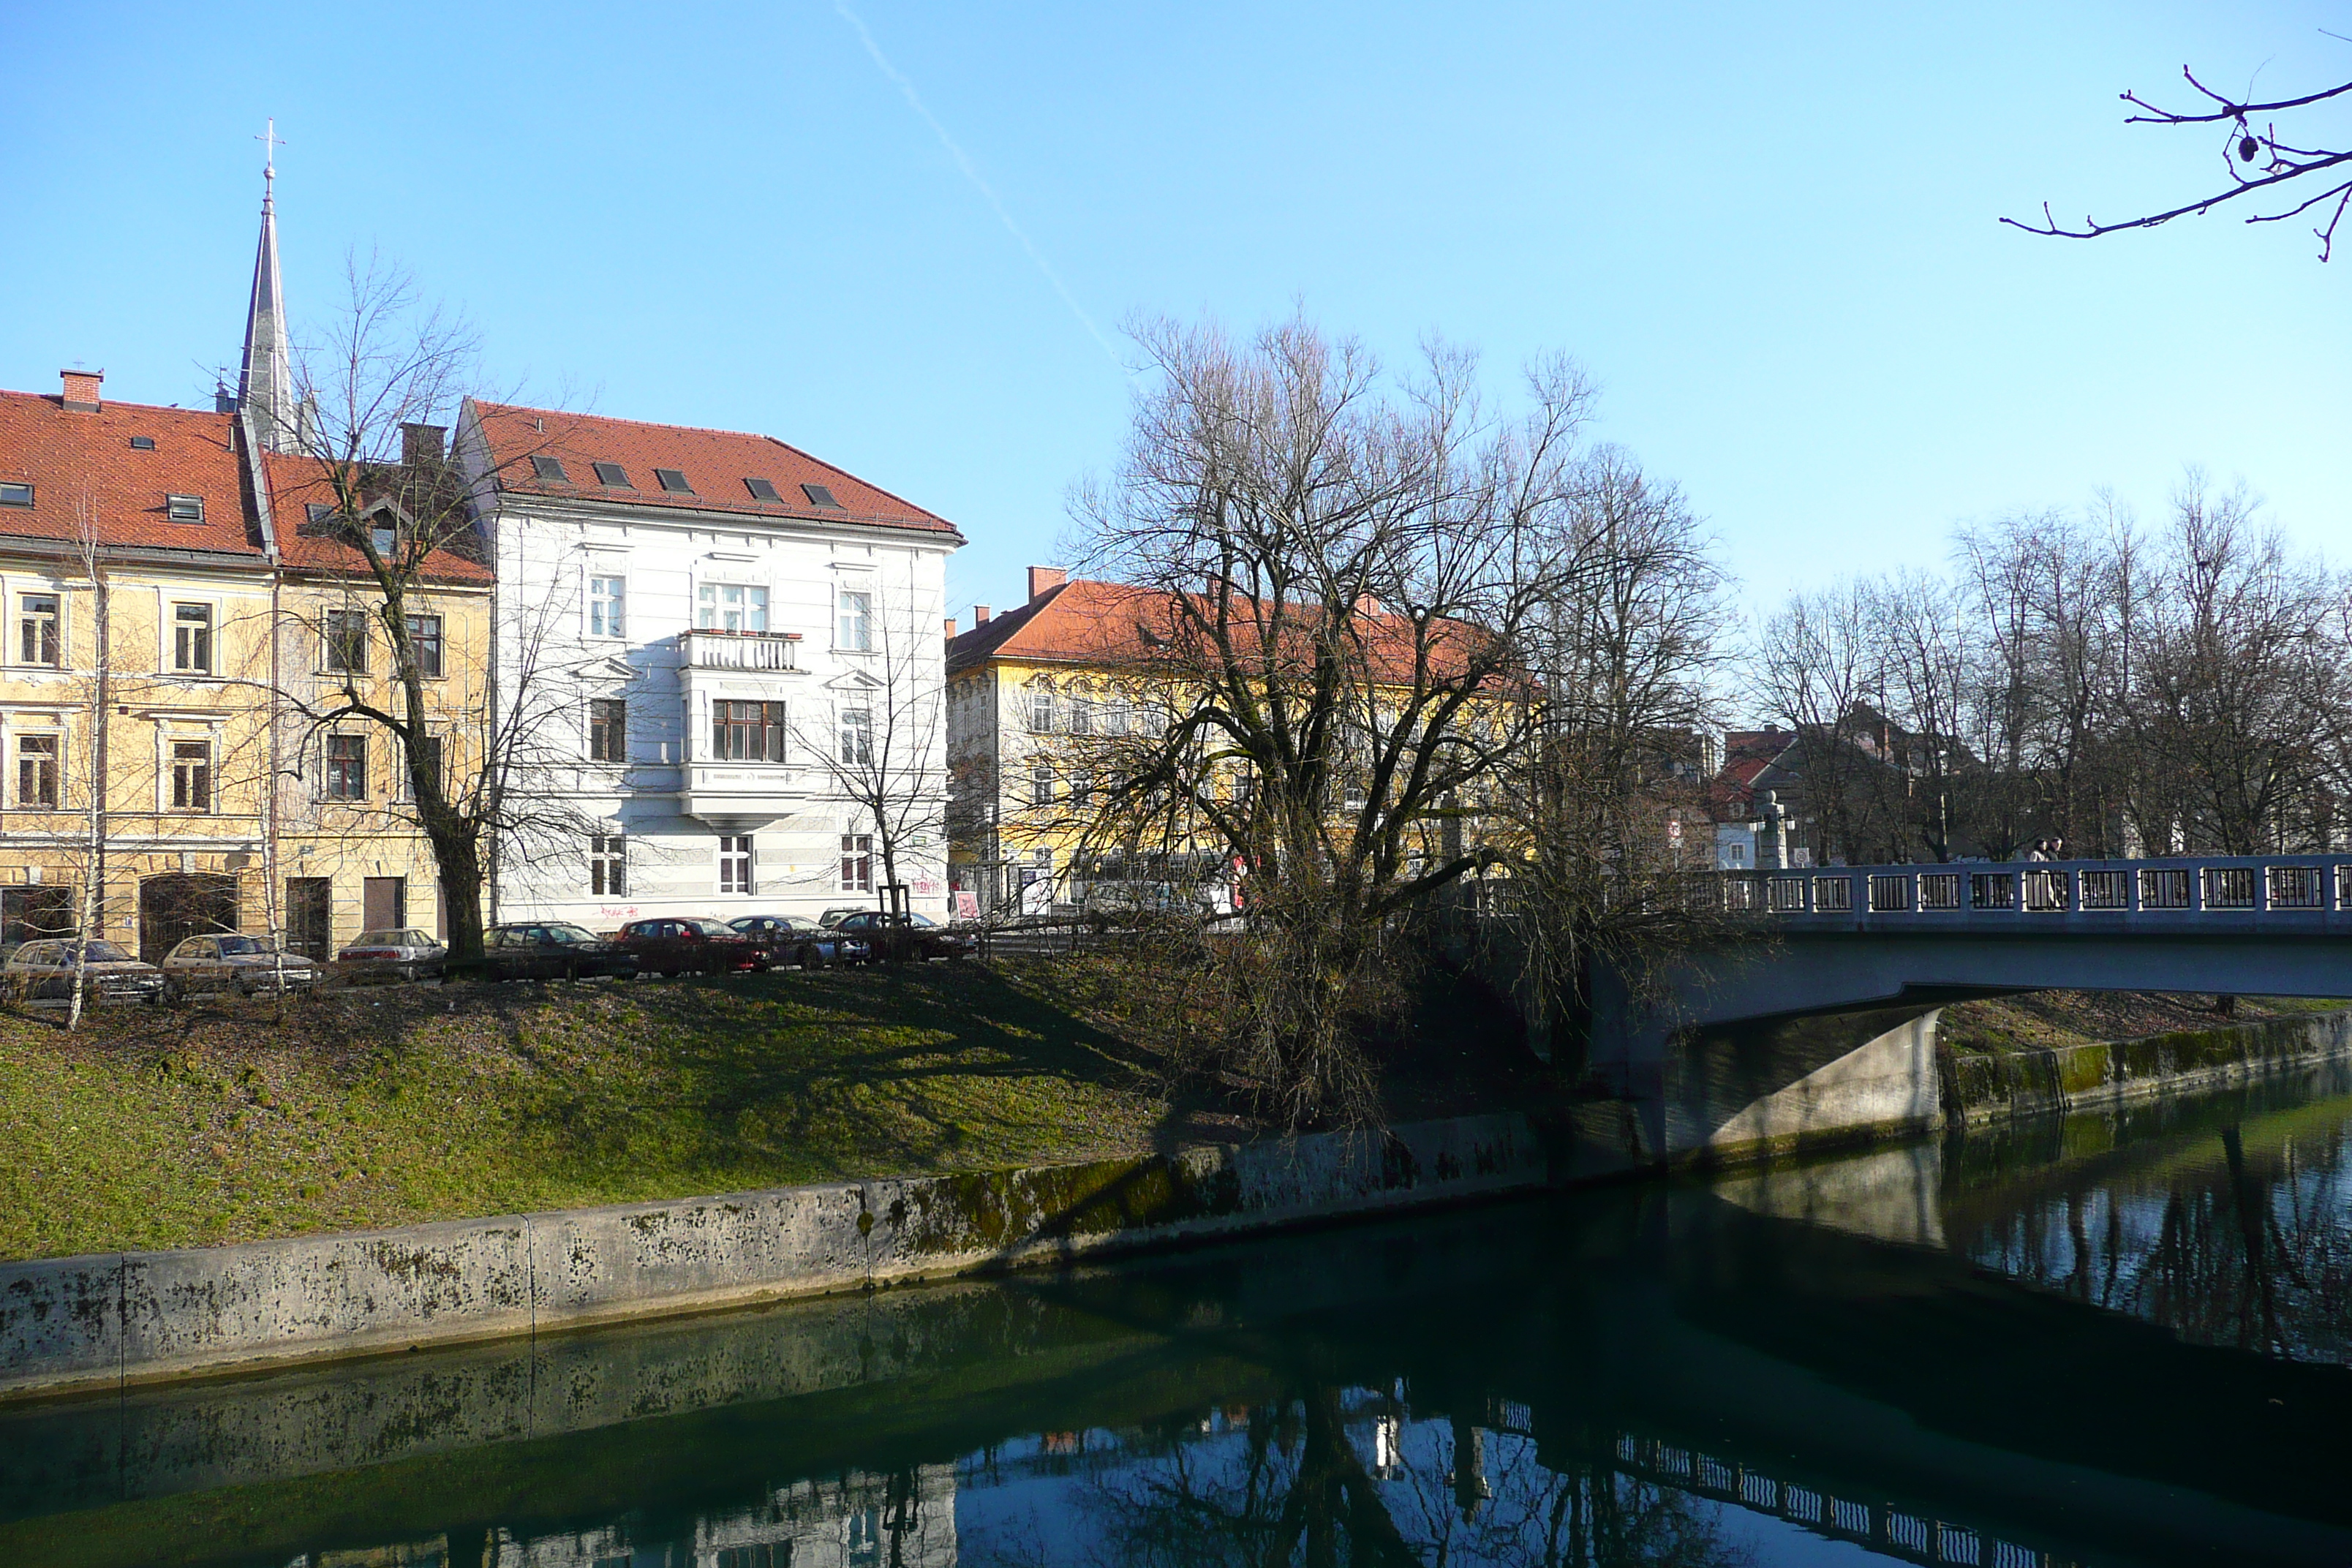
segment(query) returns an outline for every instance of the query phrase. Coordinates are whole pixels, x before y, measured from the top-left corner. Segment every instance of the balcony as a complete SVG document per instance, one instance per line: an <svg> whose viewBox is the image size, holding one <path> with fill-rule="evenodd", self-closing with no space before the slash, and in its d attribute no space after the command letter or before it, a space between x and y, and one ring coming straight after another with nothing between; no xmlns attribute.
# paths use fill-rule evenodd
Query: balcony
<svg viewBox="0 0 2352 1568"><path fill-rule="evenodd" d="M719 832L751 832L790 815L794 806L807 800L812 771L802 767L765 763L696 761L684 766L679 809L683 815L698 819Z"/></svg>
<svg viewBox="0 0 2352 1568"><path fill-rule="evenodd" d="M797 671L797 647L802 638L800 633L738 632L709 629L693 629L679 634L685 668L695 669L734 670L772 673Z"/></svg>

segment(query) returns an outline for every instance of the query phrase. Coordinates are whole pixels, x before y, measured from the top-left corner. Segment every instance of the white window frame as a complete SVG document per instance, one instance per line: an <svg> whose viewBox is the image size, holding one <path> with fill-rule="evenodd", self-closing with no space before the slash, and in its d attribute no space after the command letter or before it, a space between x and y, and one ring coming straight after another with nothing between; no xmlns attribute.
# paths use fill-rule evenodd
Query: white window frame
<svg viewBox="0 0 2352 1568"><path fill-rule="evenodd" d="M218 599L203 595L168 595L163 599L163 659L159 668L175 677L216 678L221 674L223 606ZM205 627L208 658L201 668L182 662L179 611L184 607L202 608L207 612Z"/></svg>
<svg viewBox="0 0 2352 1568"><path fill-rule="evenodd" d="M772 614L774 595L769 584L732 577L710 576L698 579L695 586L693 626L697 631L712 631L730 635L764 635L773 630ZM742 596L735 613L744 624L730 627L722 624L729 611L722 595L730 589ZM704 616L706 608L711 616L706 624ZM758 626L748 624L756 618Z"/></svg>
<svg viewBox="0 0 2352 1568"><path fill-rule="evenodd" d="M173 814L192 816L219 816L218 755L215 739L210 733L202 736L167 732L162 736L166 773L164 811ZM204 753L205 804L194 806L182 800L182 778L179 748L185 746L202 746Z"/></svg>
<svg viewBox="0 0 2352 1568"><path fill-rule="evenodd" d="M845 893L870 893L874 890L873 835L851 829L841 834L839 891Z"/></svg>
<svg viewBox="0 0 2352 1568"><path fill-rule="evenodd" d="M845 576L835 582L833 605L834 646L837 651L856 653L876 652L876 631L878 616L876 578L863 574L855 577ZM850 600L854 595L861 603L856 639L850 636Z"/></svg>
<svg viewBox="0 0 2352 1568"><path fill-rule="evenodd" d="M625 641L631 584L625 569L615 569L593 563L586 568L584 578L583 636L587 638L610 641ZM619 593L608 598L600 595L600 584L616 584ZM609 620L609 625L599 626L600 620ZM607 605L612 607L609 616L604 613Z"/></svg>
<svg viewBox="0 0 2352 1568"><path fill-rule="evenodd" d="M751 896L756 893L756 847L753 834L741 833L719 835L718 857L718 892L723 896Z"/></svg>
<svg viewBox="0 0 2352 1568"><path fill-rule="evenodd" d="M628 879L627 834L624 830L593 832L589 837L589 878L591 897L622 899L627 897L626 889Z"/></svg>
<svg viewBox="0 0 2352 1568"><path fill-rule="evenodd" d="M840 765L845 767L870 767L874 766L876 736L873 710L866 706L842 706L837 712L836 756Z"/></svg>
<svg viewBox="0 0 2352 1568"><path fill-rule="evenodd" d="M54 727L9 727L9 759L13 766L9 782L9 806L23 810L65 810L68 787L66 765L68 748L66 729L60 724ZM27 740L48 740L55 749L48 754L55 799L47 803L26 801L22 788L25 756L22 744Z"/></svg>
<svg viewBox="0 0 2352 1568"><path fill-rule="evenodd" d="M1054 679L1048 676L1039 675L1024 683L1023 693L1024 726L1031 734L1053 734L1058 713L1059 696Z"/></svg>
<svg viewBox="0 0 2352 1568"><path fill-rule="evenodd" d="M69 595L62 588L33 587L17 590L12 597L13 614L8 626L7 663L20 668L65 670L70 668ZM58 658L47 662L23 658L24 631L29 613L26 601L37 598L54 600L56 607L54 617Z"/></svg>

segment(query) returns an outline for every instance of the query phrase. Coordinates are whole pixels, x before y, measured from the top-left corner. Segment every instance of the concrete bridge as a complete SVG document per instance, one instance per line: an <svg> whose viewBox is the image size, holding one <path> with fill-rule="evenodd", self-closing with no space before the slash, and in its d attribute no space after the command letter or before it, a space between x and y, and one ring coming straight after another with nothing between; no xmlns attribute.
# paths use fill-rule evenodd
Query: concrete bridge
<svg viewBox="0 0 2352 1568"><path fill-rule="evenodd" d="M1600 1142L1636 1163L1721 1156L1832 1136L1854 1137L1936 1124L1938 1110L1934 1053L1937 1010L1954 1001L2049 989L2326 997L2352 996L2352 853L2337 855L1858 867L1726 874L1717 892L1736 933L1644 974L1595 973L1586 1065L1622 1109L1592 1121Z"/></svg>

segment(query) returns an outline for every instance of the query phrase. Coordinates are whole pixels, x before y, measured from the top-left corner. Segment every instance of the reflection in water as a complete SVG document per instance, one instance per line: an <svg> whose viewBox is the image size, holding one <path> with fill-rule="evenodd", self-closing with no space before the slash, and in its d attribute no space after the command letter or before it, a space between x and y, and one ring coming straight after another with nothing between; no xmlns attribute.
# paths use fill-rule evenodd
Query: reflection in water
<svg viewBox="0 0 2352 1568"><path fill-rule="evenodd" d="M16 1565L191 1563L310 1568L905 1568L1233 1564L1233 1568L1791 1563L2352 1563L2346 1414L2352 1411L2352 1096L2271 1091L1992 1132L1759 1175L1570 1195L1203 1250L1145 1264L819 1301L720 1317L0 1411L0 1557Z"/></svg>

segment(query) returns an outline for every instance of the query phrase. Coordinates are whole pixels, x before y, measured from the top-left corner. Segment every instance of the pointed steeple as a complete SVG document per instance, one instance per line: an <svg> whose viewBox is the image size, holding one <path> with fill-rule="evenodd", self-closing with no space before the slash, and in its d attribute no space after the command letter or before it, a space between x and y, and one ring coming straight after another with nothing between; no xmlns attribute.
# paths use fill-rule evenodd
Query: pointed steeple
<svg viewBox="0 0 2352 1568"><path fill-rule="evenodd" d="M238 407L252 414L252 426L267 450L288 453L299 448L297 395L284 312L274 214L274 147L278 144L272 119L263 139L268 148L261 226L237 395Z"/></svg>

